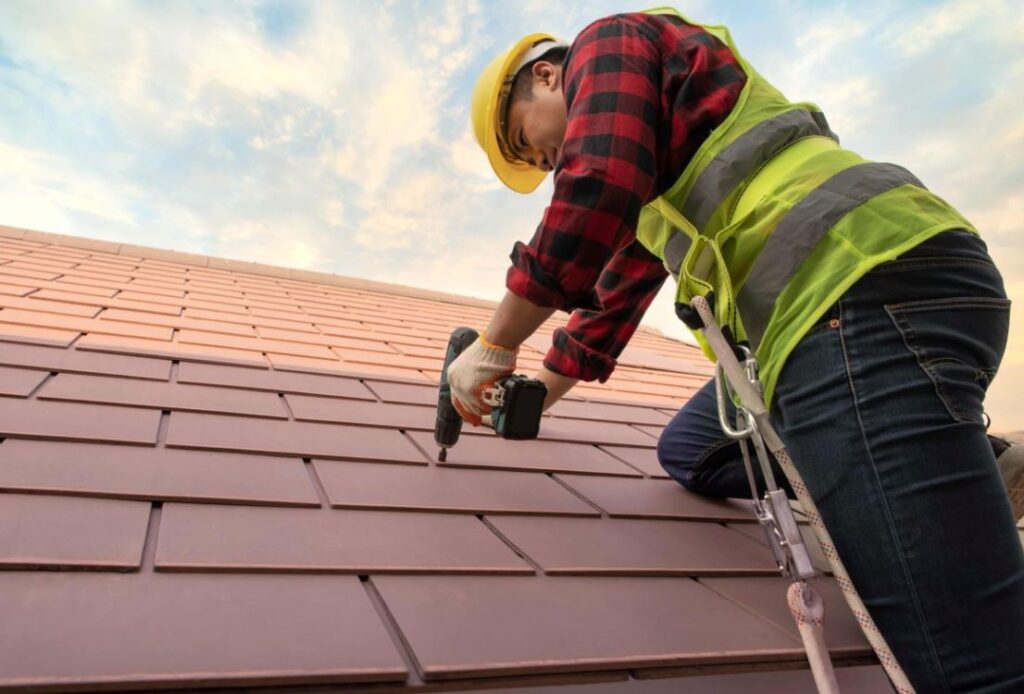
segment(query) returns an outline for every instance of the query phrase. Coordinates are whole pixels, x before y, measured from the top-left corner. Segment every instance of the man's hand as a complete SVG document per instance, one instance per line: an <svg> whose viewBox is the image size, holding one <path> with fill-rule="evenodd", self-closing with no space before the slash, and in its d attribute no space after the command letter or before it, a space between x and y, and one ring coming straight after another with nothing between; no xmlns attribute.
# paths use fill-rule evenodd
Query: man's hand
<svg viewBox="0 0 1024 694"><path fill-rule="evenodd" d="M452 395L452 403L459 414L464 420L475 426L480 425L482 416L489 414L492 407L481 400L485 390L492 388L499 379L515 371L517 349L511 349L490 343L482 334L478 339L461 353L449 366L447 375Z"/></svg>

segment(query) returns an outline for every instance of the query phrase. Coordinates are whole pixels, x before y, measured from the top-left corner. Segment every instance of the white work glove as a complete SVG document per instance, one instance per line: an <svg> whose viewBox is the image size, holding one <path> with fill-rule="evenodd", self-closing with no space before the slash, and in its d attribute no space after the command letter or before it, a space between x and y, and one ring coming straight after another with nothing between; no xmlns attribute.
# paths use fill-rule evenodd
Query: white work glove
<svg viewBox="0 0 1024 694"><path fill-rule="evenodd" d="M489 343L482 334L450 364L447 374L452 396L453 406L464 420L475 426L480 425L484 416L490 414L492 407L482 399L485 391L492 388L499 379L514 372L517 351Z"/></svg>

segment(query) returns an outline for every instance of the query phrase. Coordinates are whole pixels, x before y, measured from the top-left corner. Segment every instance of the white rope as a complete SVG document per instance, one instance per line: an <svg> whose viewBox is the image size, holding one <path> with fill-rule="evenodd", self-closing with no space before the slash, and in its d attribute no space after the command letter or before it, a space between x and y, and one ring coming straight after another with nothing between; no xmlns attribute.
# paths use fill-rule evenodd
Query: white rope
<svg viewBox="0 0 1024 694"><path fill-rule="evenodd" d="M817 537L823 552L828 560L833 574L842 591L848 605L896 690L901 694L914 694L914 689L867 610L848 575L821 517L786 449L773 451Z"/></svg>
<svg viewBox="0 0 1024 694"><path fill-rule="evenodd" d="M838 693L839 689L834 670L824 637L824 604L818 592L805 581L796 581L790 585L787 594L787 602L798 627L818 690L823 694Z"/></svg>

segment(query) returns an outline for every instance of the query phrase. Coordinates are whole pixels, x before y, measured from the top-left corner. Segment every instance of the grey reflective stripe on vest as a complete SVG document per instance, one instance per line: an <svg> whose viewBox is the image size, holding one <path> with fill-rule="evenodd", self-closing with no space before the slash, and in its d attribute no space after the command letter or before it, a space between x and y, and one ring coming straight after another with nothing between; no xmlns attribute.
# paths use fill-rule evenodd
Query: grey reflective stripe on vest
<svg viewBox="0 0 1024 694"><path fill-rule="evenodd" d="M737 298L737 304L749 341L755 348L759 345L773 308L781 293L805 260L832 226L853 209L875 196L902 185L910 184L924 188L923 184L912 174L901 166L883 163L866 163L853 166L834 175L809 193L783 217L757 257L753 268Z"/></svg>
<svg viewBox="0 0 1024 694"><path fill-rule="evenodd" d="M799 139L815 135L823 135L838 141L838 137L832 132L823 113L797 109L759 123L734 141L713 159L699 177L688 197L682 213L699 229L703 229L711 215L734 189L785 147ZM664 249L665 265L677 280L682 262L690 246L690 237L675 227Z"/></svg>
<svg viewBox="0 0 1024 694"><path fill-rule="evenodd" d="M690 239L684 232L676 227L673 227L672 235L666 243L664 249L664 261L665 265L673 276L678 279L679 272L684 258L690 246Z"/></svg>
<svg viewBox="0 0 1024 694"><path fill-rule="evenodd" d="M790 144L805 137L821 135L837 139L829 128L823 114L802 109L796 109L759 123L751 128L731 143L711 161L699 175L683 206L682 213L699 230L703 230L716 209L737 187L751 176L765 163Z"/></svg>

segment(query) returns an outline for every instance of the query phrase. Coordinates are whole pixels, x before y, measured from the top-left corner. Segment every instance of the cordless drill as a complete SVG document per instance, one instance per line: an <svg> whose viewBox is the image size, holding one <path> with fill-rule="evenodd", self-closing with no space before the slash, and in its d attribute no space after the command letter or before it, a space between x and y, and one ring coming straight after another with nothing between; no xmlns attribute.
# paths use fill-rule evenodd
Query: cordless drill
<svg viewBox="0 0 1024 694"><path fill-rule="evenodd" d="M491 414L492 423L496 433L504 439L533 439L538 435L543 405L547 392L546 384L536 379L530 379L523 375L512 374L499 379L494 388L494 405ZM478 333L469 327L458 327L451 334L440 380L437 413L434 434L436 443L440 446L439 461L445 462L448 448L455 445L460 435L463 421L454 407L447 375L450 364L478 338Z"/></svg>

